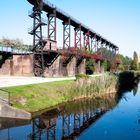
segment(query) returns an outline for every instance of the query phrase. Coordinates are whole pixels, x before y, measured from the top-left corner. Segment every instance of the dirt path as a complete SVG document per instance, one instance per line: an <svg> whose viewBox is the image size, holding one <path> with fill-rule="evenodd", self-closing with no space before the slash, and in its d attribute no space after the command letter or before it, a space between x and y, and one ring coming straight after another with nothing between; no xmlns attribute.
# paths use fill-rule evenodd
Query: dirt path
<svg viewBox="0 0 140 140"><path fill-rule="evenodd" d="M31 77L15 76L0 76L0 87L7 87L14 86L23 85L34 84L41 83L50 82L59 81L70 80L74 80L75 78L76 77L71 77L55 78L47 78L35 77ZM92 77L96 76L100 76L103 74L94 74L96 75L91 75Z"/></svg>

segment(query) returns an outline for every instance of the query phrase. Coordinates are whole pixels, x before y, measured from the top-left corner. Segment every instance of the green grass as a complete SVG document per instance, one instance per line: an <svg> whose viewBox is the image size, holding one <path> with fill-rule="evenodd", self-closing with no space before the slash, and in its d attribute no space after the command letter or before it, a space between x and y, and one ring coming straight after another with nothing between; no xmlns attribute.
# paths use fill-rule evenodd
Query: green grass
<svg viewBox="0 0 140 140"><path fill-rule="evenodd" d="M117 82L117 78L115 76L106 74L106 75L101 76L97 77L88 77L82 76L82 78L78 77L76 81L72 80L68 80L56 82L43 83L39 84L28 85L12 87L2 88L2 90L3 90L10 93L10 103L15 107L28 111L33 113L34 112L45 109L50 108L64 102L71 101L83 98L88 98L92 97L96 98L97 97L101 97L107 93L111 93L116 91L115 87Z"/></svg>
<svg viewBox="0 0 140 140"><path fill-rule="evenodd" d="M67 101L64 95L63 94L66 89L69 89L74 81L70 80L68 80L64 81L55 82L36 84L32 85L28 85L12 87L2 88L2 90L4 90L10 93L10 103L15 107L31 112L33 112L46 108L59 104L59 103Z"/></svg>

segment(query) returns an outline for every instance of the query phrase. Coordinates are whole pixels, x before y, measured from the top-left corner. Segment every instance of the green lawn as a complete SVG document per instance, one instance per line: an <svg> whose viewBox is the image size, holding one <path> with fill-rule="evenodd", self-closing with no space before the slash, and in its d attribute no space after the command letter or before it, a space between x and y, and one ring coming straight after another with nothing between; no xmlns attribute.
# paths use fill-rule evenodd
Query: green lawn
<svg viewBox="0 0 140 140"><path fill-rule="evenodd" d="M13 106L18 108L23 109L30 112L34 112L39 110L53 106L63 102L67 101L67 99L65 96L64 91L65 91L71 88L71 87L74 82L74 80L64 80L66 81L53 82L37 84L32 85L28 85L12 87L1 88L1 89L10 93L10 101Z"/></svg>
<svg viewBox="0 0 140 140"><path fill-rule="evenodd" d="M71 101L83 98L89 98L93 97L93 98L105 96L106 92L107 93L117 92L116 91L117 77L113 75L106 74L101 76L95 77L87 77L83 76L77 77L77 81L71 80L60 81L54 82L50 82L38 84L20 86L3 88L0 89L10 93L10 103L15 107L28 111L33 113L34 112L42 110L53 107L59 104L64 102Z"/></svg>

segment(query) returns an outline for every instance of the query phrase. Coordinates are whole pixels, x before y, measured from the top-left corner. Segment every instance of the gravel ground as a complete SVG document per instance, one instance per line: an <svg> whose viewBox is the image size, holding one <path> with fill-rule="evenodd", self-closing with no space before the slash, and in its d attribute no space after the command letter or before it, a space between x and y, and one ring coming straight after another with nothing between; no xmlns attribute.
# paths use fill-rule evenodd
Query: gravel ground
<svg viewBox="0 0 140 140"><path fill-rule="evenodd" d="M15 86L22 85L35 84L39 83L52 82L57 81L70 80L74 80L75 78L76 77L71 77L55 78L47 78L35 77L31 77L15 76L0 76L0 87L6 87ZM91 77L97 76L101 76L103 74L94 74L96 75L91 75Z"/></svg>
<svg viewBox="0 0 140 140"><path fill-rule="evenodd" d="M0 76L0 87L8 87L12 86L25 85L32 84L43 83L48 82L59 81L68 80L72 80L76 78L74 77L58 78L48 78L34 77L30 77L14 76Z"/></svg>

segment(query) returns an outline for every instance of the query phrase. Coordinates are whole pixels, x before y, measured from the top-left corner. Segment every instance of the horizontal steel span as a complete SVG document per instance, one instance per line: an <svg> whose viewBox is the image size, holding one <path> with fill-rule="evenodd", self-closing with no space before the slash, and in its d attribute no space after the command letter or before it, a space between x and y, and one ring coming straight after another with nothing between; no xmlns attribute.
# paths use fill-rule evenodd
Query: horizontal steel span
<svg viewBox="0 0 140 140"><path fill-rule="evenodd" d="M28 2L35 6L39 5L37 4L42 4L42 9L40 9L48 13L53 13L54 9L56 12L56 17L61 20L63 21L67 21L70 20L70 25L71 25L76 28L79 28L77 27L81 26L81 31L83 31L85 33L89 32L91 37L92 38L96 37L96 39L101 41L102 43L106 43L104 44L111 46L109 47L116 49L114 50L118 50L119 48L108 40L103 37L99 34L94 31L87 26L82 23L71 16L55 6L55 5L52 4L46 0L28 0Z"/></svg>

